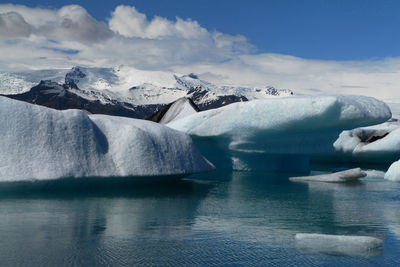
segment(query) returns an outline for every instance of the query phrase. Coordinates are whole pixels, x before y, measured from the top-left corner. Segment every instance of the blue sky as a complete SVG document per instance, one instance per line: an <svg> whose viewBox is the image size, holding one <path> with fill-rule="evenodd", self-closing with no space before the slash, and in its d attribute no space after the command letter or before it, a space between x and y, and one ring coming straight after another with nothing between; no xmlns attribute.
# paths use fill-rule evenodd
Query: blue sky
<svg viewBox="0 0 400 267"><path fill-rule="evenodd" d="M304 58L315 59L342 60L361 60L400 56L400 37L398 33L398 27L400 23L400 1L385 0L381 1L359 0L346 1L342 0L310 0L306 1L296 0L265 1L255 0L240 1L234 0L199 0L195 1L181 0L165 1L161 0L105 1L101 4L97 1L84 1L80 2L44 0L40 1L13 1L14 4L22 4L32 7L59 8L65 5L74 3L83 6L94 17L99 20L106 20L117 5L124 4L134 6L142 13L146 14L150 20L155 14L172 20L177 16L183 19L190 19L198 21L200 25L211 31L216 30L233 35L240 34L245 36L251 44L255 45L257 52L278 53L292 55Z"/></svg>
<svg viewBox="0 0 400 267"><path fill-rule="evenodd" d="M400 50L398 28L400 24L400 1L320 0L297 1L293 0L267 1L203 0L166 0L106 1L102 3L87 1L79 3L66 1L24 1L9 3L0 3L0 71L24 71L28 69L67 69L74 66L118 68L124 66L140 70L183 74L194 72L202 79L221 85L262 86L270 85L280 88L288 88L300 94L315 93L356 94L369 95L391 102L400 102Z"/></svg>

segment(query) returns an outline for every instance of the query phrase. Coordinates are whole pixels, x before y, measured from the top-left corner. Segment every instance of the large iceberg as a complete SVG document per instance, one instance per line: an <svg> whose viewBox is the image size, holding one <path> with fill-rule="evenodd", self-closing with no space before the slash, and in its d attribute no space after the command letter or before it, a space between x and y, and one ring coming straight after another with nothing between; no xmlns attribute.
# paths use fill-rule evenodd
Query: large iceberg
<svg viewBox="0 0 400 267"><path fill-rule="evenodd" d="M159 124L147 121L102 115L87 115L84 111L76 110L59 111L6 98L0 96L0 181L15 181L52 179L66 177L99 177L122 176L149 176L182 175L211 170L215 168L198 151L188 135Z"/></svg>
<svg viewBox="0 0 400 267"><path fill-rule="evenodd" d="M331 154L335 151L332 145L342 131L356 127L372 125L387 121L391 116L390 110L386 104L371 97L359 96L338 96L305 96L263 100L235 103L216 109L196 113L171 122L167 125L172 128L190 134L208 158L219 167L231 167L242 170L253 170L258 168L271 170L308 171L309 154ZM223 151L217 153L218 148Z"/></svg>

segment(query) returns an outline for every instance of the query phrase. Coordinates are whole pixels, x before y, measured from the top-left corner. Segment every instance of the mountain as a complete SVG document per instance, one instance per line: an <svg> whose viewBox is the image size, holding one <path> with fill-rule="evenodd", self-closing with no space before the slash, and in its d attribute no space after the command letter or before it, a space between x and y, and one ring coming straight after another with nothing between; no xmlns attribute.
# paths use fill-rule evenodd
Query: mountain
<svg viewBox="0 0 400 267"><path fill-rule="evenodd" d="M117 68L96 68L74 67L70 70L37 70L25 72L13 73L0 72L0 93L11 98L59 109L84 109L91 113L96 113L141 118L149 117L167 105L183 97L190 98L200 110L205 110L220 107L231 103L259 99L292 95L293 91L276 89L272 87L259 88L227 86L219 86L203 80L193 73L186 75L179 75L168 72L139 70L129 67L122 66ZM33 86L36 77L41 79L38 85Z"/></svg>

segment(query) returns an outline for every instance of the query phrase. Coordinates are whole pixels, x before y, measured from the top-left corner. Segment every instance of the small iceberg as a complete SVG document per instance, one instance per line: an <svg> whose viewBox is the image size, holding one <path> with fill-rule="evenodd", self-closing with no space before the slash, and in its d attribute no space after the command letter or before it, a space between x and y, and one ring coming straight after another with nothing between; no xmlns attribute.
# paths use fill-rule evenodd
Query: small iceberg
<svg viewBox="0 0 400 267"><path fill-rule="evenodd" d="M338 157L342 158L349 158L353 161L359 162L388 163L392 162L400 157L400 151L398 148L400 145L400 122L393 119L384 123L367 127L358 128L342 132L337 140L333 144Z"/></svg>
<svg viewBox="0 0 400 267"><path fill-rule="evenodd" d="M290 181L301 182L318 182L339 183L343 183L359 181L357 180L366 176L368 175L359 168L355 168L353 169L326 174L316 175L311 176L293 177L289 178Z"/></svg>
<svg viewBox="0 0 400 267"><path fill-rule="evenodd" d="M303 252L308 253L319 253L337 255L362 256L371 256L379 254L380 251L383 244L382 240L374 237L364 236L336 235L331 235L311 233L299 233L295 235L295 245L297 249Z"/></svg>
<svg viewBox="0 0 400 267"><path fill-rule="evenodd" d="M389 168L384 177L385 179L393 181L400 181L400 160L394 162Z"/></svg>

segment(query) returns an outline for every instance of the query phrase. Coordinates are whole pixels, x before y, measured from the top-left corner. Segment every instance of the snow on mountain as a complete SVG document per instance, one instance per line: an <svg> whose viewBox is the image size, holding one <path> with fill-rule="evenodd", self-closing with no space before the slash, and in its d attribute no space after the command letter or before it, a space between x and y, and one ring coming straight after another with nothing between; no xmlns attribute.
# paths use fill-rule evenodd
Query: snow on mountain
<svg viewBox="0 0 400 267"><path fill-rule="evenodd" d="M117 94L107 90L100 91L98 90L80 90L74 83L70 83L61 85L55 82L49 81L42 81L36 86L32 87L30 91L20 94L6 95L10 98L44 106L60 110L73 109L81 109L93 114L103 114L130 117L133 118L145 118L155 113L160 107L159 105L135 105L127 102Z"/></svg>
<svg viewBox="0 0 400 267"><path fill-rule="evenodd" d="M74 92L86 98L93 100L106 101L112 99L137 105L164 104L168 104L182 97L191 97L200 108L205 109L212 108L234 102L243 101L254 99L267 98L279 96L287 96L293 94L290 90L279 90L272 87L258 88L226 86L218 86L202 80L194 74L184 75L180 75L164 71L155 71L139 70L131 67L123 66L112 68L96 68L74 67L70 70L38 70L21 73L0 73L0 94L15 94L25 92L42 80L50 80L62 84L75 84L79 91Z"/></svg>
<svg viewBox="0 0 400 267"><path fill-rule="evenodd" d="M213 170L213 165L203 158L188 136L184 134L157 123L141 120L102 115L88 115L80 110L59 111L10 99L5 97L0 97L0 136L0 181L19 181L57 179L67 177L77 178L82 177L145 176L186 175L197 172ZM64 89L60 88L59 93Z"/></svg>
<svg viewBox="0 0 400 267"><path fill-rule="evenodd" d="M42 80L50 80L57 83L64 83L65 75L70 71L67 69L57 69L53 70L31 70L29 71L12 73L8 72L0 72L0 94L18 94L29 91L32 87L36 85Z"/></svg>

